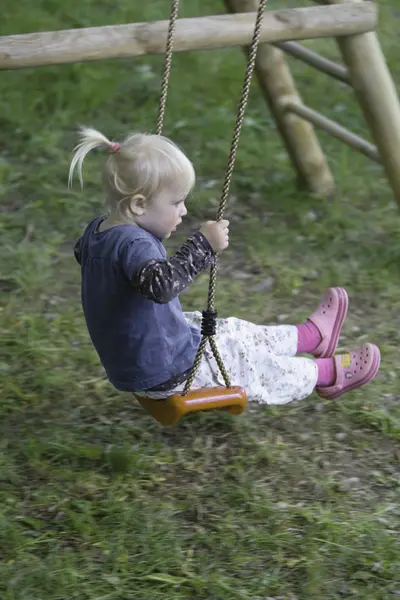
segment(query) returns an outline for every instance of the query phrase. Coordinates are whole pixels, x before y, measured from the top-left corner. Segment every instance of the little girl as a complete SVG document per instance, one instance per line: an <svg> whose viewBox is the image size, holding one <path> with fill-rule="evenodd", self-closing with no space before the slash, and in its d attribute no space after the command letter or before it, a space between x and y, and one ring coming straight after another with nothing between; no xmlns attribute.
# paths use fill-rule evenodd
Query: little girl
<svg viewBox="0 0 400 600"><path fill-rule="evenodd" d="M190 236L178 251L167 259L162 241L170 236L187 213L185 201L195 182L193 165L180 149L166 137L148 134L131 134L121 143L112 142L96 130L82 127L80 139L70 166L69 185L76 167L82 184L82 162L89 151L102 147L110 152L103 171L108 213L92 220L75 246L75 258L81 266L83 308L90 336L111 383L119 390L157 399L182 391L193 363L200 340L201 314L182 312L179 295L193 280L213 262L215 254L228 247L228 221L208 222ZM380 362L380 351L375 345L367 343L347 354L334 356L342 326L347 313L348 297L342 288L328 288L315 312L304 323L297 325L265 326L253 324L236 318L218 319L216 341L223 361L234 385L241 385L246 389L249 401L271 404L281 404L307 397L315 390L324 398L335 398L370 381L377 373ZM208 346L191 389L224 384L212 353ZM316 358L296 357L300 353L310 353Z"/></svg>

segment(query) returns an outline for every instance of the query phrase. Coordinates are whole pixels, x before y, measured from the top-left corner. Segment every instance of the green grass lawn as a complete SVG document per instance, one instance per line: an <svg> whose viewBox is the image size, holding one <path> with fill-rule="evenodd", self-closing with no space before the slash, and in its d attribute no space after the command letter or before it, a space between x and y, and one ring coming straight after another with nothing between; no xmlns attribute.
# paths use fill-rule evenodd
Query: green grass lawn
<svg viewBox="0 0 400 600"><path fill-rule="evenodd" d="M344 285L350 294L350 307L340 347L347 350L368 339L382 347L382 368L372 385L331 403L314 395L302 402L278 408L251 407L239 418L213 412L189 418L173 429L161 429L128 394L117 393L106 381L88 337L79 299L79 270L72 256L73 243L88 220L103 210L99 155L88 158L85 168L86 189L67 190L68 167L79 124L93 125L115 140L130 130L154 130L157 112L162 56L0 73L1 308L0 407L0 599L5 600L100 600L163 599L268 600L400 599L400 407L398 346L400 335L400 214L382 169L324 134L318 134L336 179L338 192L331 204L297 189L293 170L257 86L253 86L237 159L228 214L232 224L231 247L222 255L217 305L221 315L235 315L258 323L297 322L315 308L326 285ZM180 143L197 166L198 184L189 203L190 218L169 244L170 249L180 246L188 232L216 214L244 70L244 57L238 48L175 55L164 132ZM17 33L167 18L170 1L44 0L3 3L0 34ZM349 89L290 59L300 92L307 103L369 138L365 122ZM399 0L381 0L379 36L396 84L400 85ZM208 278L204 273L180 298L186 311L205 307ZM223 12L223 3L216 0L182 2L183 17ZM312 41L306 45L336 59L339 55L332 41ZM302 5L297 1L274 2L270 8ZM272 277L272 291L258 285Z"/></svg>

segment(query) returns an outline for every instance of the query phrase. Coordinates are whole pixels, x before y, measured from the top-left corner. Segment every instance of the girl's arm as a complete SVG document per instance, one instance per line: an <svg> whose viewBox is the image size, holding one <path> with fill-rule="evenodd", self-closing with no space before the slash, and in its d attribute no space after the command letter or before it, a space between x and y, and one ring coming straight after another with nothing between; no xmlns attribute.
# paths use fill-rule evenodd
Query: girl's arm
<svg viewBox="0 0 400 600"><path fill-rule="evenodd" d="M160 304L168 303L182 292L192 281L200 273L215 260L215 255L207 239L201 232L198 231L191 235L178 251L168 259L156 259L150 260L138 271L133 273L131 281L134 286L143 296Z"/></svg>

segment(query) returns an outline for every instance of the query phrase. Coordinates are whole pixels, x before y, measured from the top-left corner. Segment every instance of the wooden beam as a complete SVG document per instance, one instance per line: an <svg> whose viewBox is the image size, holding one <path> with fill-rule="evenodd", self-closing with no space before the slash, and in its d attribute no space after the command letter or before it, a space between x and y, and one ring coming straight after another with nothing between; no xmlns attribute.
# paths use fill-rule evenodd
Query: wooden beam
<svg viewBox="0 0 400 600"><path fill-rule="evenodd" d="M351 85L349 74L347 68L342 65L330 60L298 43L296 42L289 41L285 42L280 42L275 45L286 53L300 60L322 72L348 85Z"/></svg>
<svg viewBox="0 0 400 600"><path fill-rule="evenodd" d="M325 131L336 138L378 163L382 163L377 147L360 137L341 125L318 112L302 104L298 104L293 102L288 102L282 105L284 112L293 113Z"/></svg>
<svg viewBox="0 0 400 600"><path fill-rule="evenodd" d="M14 35L0 37L0 69L12 69L105 59L109 59L163 53L165 49L168 21L158 21L149 23L141 23ZM266 12L261 34L261 42L271 43L288 40L351 35L375 29L377 22L377 7L371 2L366 2L362 5L311 7ZM255 14L222 15L178 20L176 30L174 47L176 51L184 51L248 45L252 37L255 19Z"/></svg>

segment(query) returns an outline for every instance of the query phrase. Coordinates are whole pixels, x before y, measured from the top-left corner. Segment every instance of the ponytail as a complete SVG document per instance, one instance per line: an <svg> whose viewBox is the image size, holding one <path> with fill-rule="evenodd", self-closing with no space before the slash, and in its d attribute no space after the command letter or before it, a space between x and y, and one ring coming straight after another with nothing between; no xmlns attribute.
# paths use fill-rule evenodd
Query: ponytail
<svg viewBox="0 0 400 600"><path fill-rule="evenodd" d="M104 146L108 147L109 151L116 152L119 148L119 144L112 142L100 132L92 128L84 127L80 127L80 142L74 149L74 155L71 162L68 179L68 187L71 187L74 172L76 167L77 169L81 187L83 187L82 166L86 155L93 149Z"/></svg>
<svg viewBox="0 0 400 600"><path fill-rule="evenodd" d="M86 127L81 127L79 133L79 143L75 148L69 171L68 184L70 188L76 168L82 188L83 185L82 170L83 162L86 156L91 150L102 147L112 154L105 162L103 169L103 182L108 210L116 215L118 221L132 224L133 220L130 208L130 200L138 193L150 202L165 186L172 186L176 190L177 196L186 197L194 185L195 181L195 172L192 164L179 147L166 137L160 135L145 133L130 133L120 143L111 141L97 130Z"/></svg>

